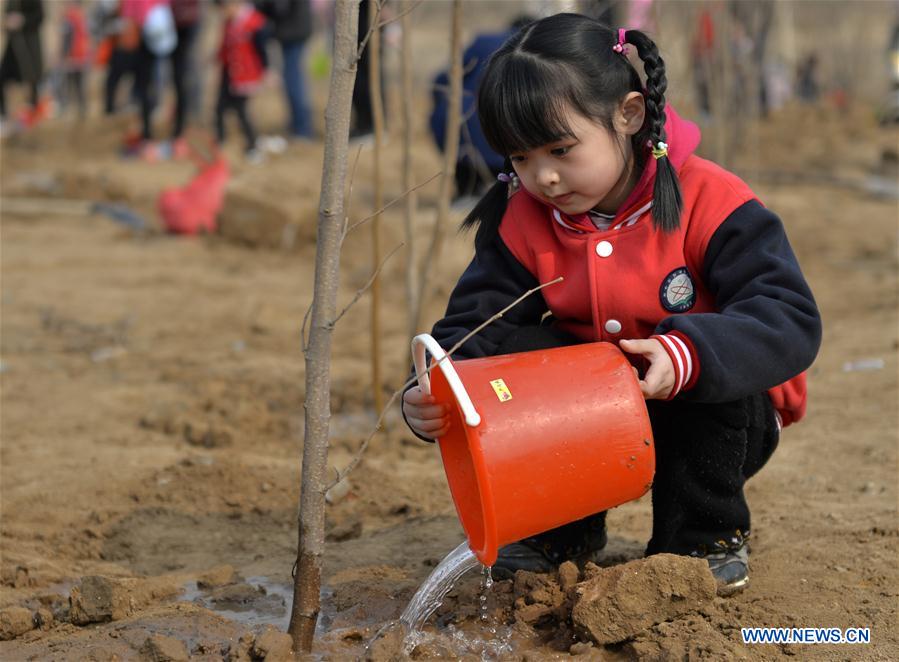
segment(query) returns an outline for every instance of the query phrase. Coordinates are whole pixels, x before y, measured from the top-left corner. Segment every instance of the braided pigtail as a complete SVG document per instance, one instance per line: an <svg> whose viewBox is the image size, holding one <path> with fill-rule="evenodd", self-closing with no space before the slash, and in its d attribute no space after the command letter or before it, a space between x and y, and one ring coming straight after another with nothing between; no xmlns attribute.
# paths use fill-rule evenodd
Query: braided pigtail
<svg viewBox="0 0 899 662"><path fill-rule="evenodd" d="M476 250L488 244L497 236L501 222L506 210L510 187L514 178L513 174L505 174L513 172L510 162L507 158L504 167L504 172L499 175L495 184L488 190L462 222L460 230L467 231L476 226L475 243Z"/></svg>
<svg viewBox="0 0 899 662"><path fill-rule="evenodd" d="M642 32L637 30L628 30L625 35L627 43L634 45L640 58L643 62L646 76L646 89L645 100L647 111L647 124L649 141L657 168L653 192L652 216L655 228L665 231L673 231L679 227L682 207L682 198L680 186L676 171L667 154L667 140L665 130L665 93L667 86L664 63L654 42Z"/></svg>

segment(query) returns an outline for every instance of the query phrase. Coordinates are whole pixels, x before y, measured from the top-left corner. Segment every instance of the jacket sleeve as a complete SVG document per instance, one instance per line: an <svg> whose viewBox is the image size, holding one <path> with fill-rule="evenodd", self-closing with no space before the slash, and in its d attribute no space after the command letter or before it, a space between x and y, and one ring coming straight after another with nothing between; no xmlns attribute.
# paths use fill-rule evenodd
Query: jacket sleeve
<svg viewBox="0 0 899 662"><path fill-rule="evenodd" d="M478 249L474 258L460 278L450 297L445 316L433 326L432 334L439 344L447 351L470 332L531 289L539 285L538 281L512 254L498 235L492 242ZM453 355L458 359L473 358L492 355L508 334L519 327L538 325L547 307L541 293L535 291L465 342Z"/></svg>
<svg viewBox="0 0 899 662"><path fill-rule="evenodd" d="M764 391L787 381L808 368L817 354L822 336L821 319L813 297L787 239L783 225L777 216L754 200L741 205L719 226L709 241L703 262L703 281L715 298L717 312L674 315L661 322L655 333L681 338L694 356L694 375L683 394L685 398L700 402L726 402Z"/></svg>
<svg viewBox="0 0 899 662"><path fill-rule="evenodd" d="M450 297L445 316L434 325L431 334L446 352L469 333L529 290L540 284L517 260L497 235L493 242L481 247L458 281ZM453 355L454 359L476 358L495 354L496 350L508 334L520 326L537 326L548 308L540 292L534 292L465 342ZM423 437L412 431L422 440L430 442L434 439Z"/></svg>

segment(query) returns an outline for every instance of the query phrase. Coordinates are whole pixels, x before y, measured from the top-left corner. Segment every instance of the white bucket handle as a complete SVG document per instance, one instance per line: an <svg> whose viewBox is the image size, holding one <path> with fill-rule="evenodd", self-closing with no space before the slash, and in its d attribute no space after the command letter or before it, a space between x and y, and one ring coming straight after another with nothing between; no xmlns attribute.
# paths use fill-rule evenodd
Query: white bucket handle
<svg viewBox="0 0 899 662"><path fill-rule="evenodd" d="M431 395L430 381L426 363L426 350L430 353L443 373L462 410L466 424L473 428L481 423L481 418L474 406L452 363L442 348L430 334L424 333L414 337L412 341L412 351L416 375L422 391L427 395Z"/></svg>

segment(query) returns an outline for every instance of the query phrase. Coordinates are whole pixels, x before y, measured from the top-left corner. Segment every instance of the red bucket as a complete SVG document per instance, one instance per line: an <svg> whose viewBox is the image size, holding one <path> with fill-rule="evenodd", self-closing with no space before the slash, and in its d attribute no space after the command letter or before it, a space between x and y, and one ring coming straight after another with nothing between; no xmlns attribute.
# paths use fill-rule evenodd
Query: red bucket
<svg viewBox="0 0 899 662"><path fill-rule="evenodd" d="M630 363L615 345L602 342L453 362L429 334L421 334L412 341L413 351L420 386L450 408L450 430L438 441L452 497L471 549L484 565L493 565L500 547L641 497L651 487L655 463L651 428L646 405ZM433 356L430 378L425 371L425 349Z"/></svg>

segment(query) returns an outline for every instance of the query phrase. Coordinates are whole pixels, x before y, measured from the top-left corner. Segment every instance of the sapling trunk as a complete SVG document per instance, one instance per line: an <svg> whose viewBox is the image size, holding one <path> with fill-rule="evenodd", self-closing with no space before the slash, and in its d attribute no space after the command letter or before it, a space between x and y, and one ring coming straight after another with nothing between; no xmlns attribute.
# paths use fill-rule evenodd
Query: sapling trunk
<svg viewBox="0 0 899 662"><path fill-rule="evenodd" d="M295 651L310 653L320 608L321 569L325 535L324 522L327 458L330 415L330 355L339 279L339 259L345 217L344 200L351 101L357 66L357 27L359 0L336 0L334 50L328 100L325 112L326 128L315 264L314 290L308 344L305 350L305 432L302 469L297 566L289 628Z"/></svg>
<svg viewBox="0 0 899 662"><path fill-rule="evenodd" d="M371 94L371 106L374 129L373 170L374 210L380 210L383 206L383 188L381 174L381 151L384 127L384 116L381 89L381 44L379 24L381 15L381 2L368 4L370 36L369 46L369 74ZM371 285L371 367L374 410L380 412L383 407L381 334L380 311L381 297L380 276L376 273ZM380 216L379 211L371 221L372 261L373 269L377 269L381 263Z"/></svg>
<svg viewBox="0 0 899 662"><path fill-rule="evenodd" d="M401 37L401 91L403 130L402 138L403 154L402 175L403 189L410 192L405 199L404 212L404 226L407 255L405 274L405 286L408 303L408 324L407 333L409 340L417 333L417 321L419 317L420 302L418 289L419 284L417 241L415 235L417 196L413 189L413 152L412 148L414 112L413 104L411 35L412 23L409 13L412 6L412 0L404 0L401 21L402 32Z"/></svg>

